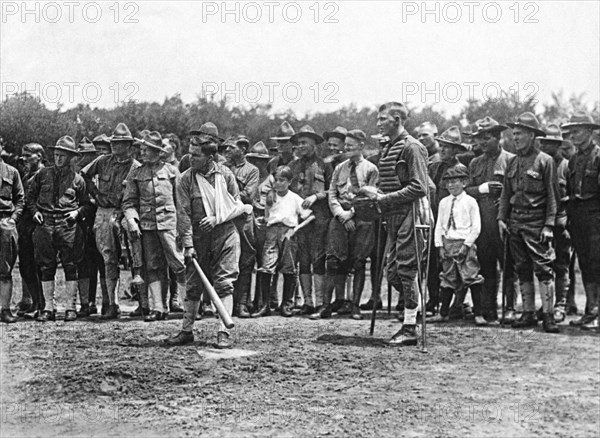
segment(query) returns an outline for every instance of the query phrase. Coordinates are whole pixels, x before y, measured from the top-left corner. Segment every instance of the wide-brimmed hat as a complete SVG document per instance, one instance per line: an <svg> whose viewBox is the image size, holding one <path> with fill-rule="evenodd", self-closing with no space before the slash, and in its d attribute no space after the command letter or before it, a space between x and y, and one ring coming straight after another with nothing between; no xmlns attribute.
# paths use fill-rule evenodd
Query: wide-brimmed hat
<svg viewBox="0 0 600 438"><path fill-rule="evenodd" d="M97 153L97 151L94 145L87 137L83 137L80 141L78 145L78 152L82 154L87 153Z"/></svg>
<svg viewBox="0 0 600 438"><path fill-rule="evenodd" d="M132 135L127 125L123 123L119 123L114 130L110 139L111 142L122 141L133 141Z"/></svg>
<svg viewBox="0 0 600 438"><path fill-rule="evenodd" d="M545 129L545 136L540 136L536 137L537 140L544 141L549 141L561 143L564 141L561 130L559 126L555 124L549 124Z"/></svg>
<svg viewBox="0 0 600 438"><path fill-rule="evenodd" d="M153 148L157 149L162 152L166 152L164 151L162 137L160 133L156 131L152 131L144 134L141 139L137 138L135 139L140 145L144 145Z"/></svg>
<svg viewBox="0 0 600 438"><path fill-rule="evenodd" d="M247 158L268 159L272 157L268 154L268 150L265 144L261 141L260 141L256 143L248 150L248 152L246 155Z"/></svg>
<svg viewBox="0 0 600 438"><path fill-rule="evenodd" d="M295 131L293 127L286 121L284 121L279 127L277 132L275 136L269 138L272 140L281 141L287 141L291 139L291 138L295 133Z"/></svg>
<svg viewBox="0 0 600 438"><path fill-rule="evenodd" d="M244 135L232 135L225 140L223 144L225 148L230 145L234 145L237 146L244 143L246 151L250 146L250 142L248 138Z"/></svg>
<svg viewBox="0 0 600 438"><path fill-rule="evenodd" d="M290 143L296 144L300 138L305 137L311 138L318 144L322 143L325 140L319 135L318 135L310 125L305 125L295 134L290 138Z"/></svg>
<svg viewBox="0 0 600 438"><path fill-rule="evenodd" d="M105 144L110 145L111 139L106 134L102 134L97 136L92 140L92 142L94 145L99 144Z"/></svg>
<svg viewBox="0 0 600 438"><path fill-rule="evenodd" d="M475 128L471 135L475 137L482 135L486 133L499 133L509 128L508 126L502 125L492 118L487 116L482 119L478 120L475 124L474 128Z"/></svg>
<svg viewBox="0 0 600 438"><path fill-rule="evenodd" d="M439 136L435 137L436 140L441 143L449 144L453 146L457 147L464 151L468 150L462 143L461 135L459 127L455 125L450 127Z"/></svg>
<svg viewBox="0 0 600 438"><path fill-rule="evenodd" d="M533 132L539 136L545 136L545 132L541 128L540 124L537 118L532 112L526 112L520 115L519 115L516 121L512 123L507 123L508 126L512 128L518 128L516 127L527 129Z"/></svg>
<svg viewBox="0 0 600 438"><path fill-rule="evenodd" d="M583 110L579 110L575 111L567 123L561 125L561 128L566 129L574 127L585 127L594 130L600 129L600 124L595 123L592 116Z"/></svg>
<svg viewBox="0 0 600 438"><path fill-rule="evenodd" d="M55 146L50 146L47 148L54 150L62 150L70 153L75 155L79 155L76 144L72 137L67 135L60 138L57 142Z"/></svg>
<svg viewBox="0 0 600 438"><path fill-rule="evenodd" d="M438 129L437 127L434 123L427 121L421 124L415 128L415 132L418 136L419 135L421 131L426 131L434 135L438 135Z"/></svg>
<svg viewBox="0 0 600 438"><path fill-rule="evenodd" d="M201 141L207 141L212 140L218 143L223 143L224 139L219 136L218 128L213 122L208 122L203 124L200 128L195 128L189 131L189 135L194 136L198 136L202 138Z"/></svg>
<svg viewBox="0 0 600 438"><path fill-rule="evenodd" d="M468 168L467 170L466 166L460 165L456 166L454 166L447 170L445 174L442 179L447 180L447 179L462 178L469 178Z"/></svg>
<svg viewBox="0 0 600 438"><path fill-rule="evenodd" d="M347 137L348 137L352 138L360 142L366 142L367 138L366 134L362 130L358 129L353 129L349 131L348 130Z"/></svg>
<svg viewBox="0 0 600 438"><path fill-rule="evenodd" d="M340 139L344 141L348 132L346 128L339 126L332 131L328 131L324 132L323 137L326 141L331 137L335 137Z"/></svg>

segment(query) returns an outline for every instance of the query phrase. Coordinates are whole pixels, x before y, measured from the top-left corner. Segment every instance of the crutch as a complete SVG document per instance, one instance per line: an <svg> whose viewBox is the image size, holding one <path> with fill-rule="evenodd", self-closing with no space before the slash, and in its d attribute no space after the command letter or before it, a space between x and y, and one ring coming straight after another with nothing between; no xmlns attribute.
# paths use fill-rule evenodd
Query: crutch
<svg viewBox="0 0 600 438"><path fill-rule="evenodd" d="M373 336L374 332L376 316L377 312L377 305L376 298L380 298L381 286L383 274L384 261L387 251L387 238L386 241L386 249L383 255L381 253L381 233L383 232L382 228L382 219L378 219L377 224L378 230L376 247L378 260L377 273L376 290L372 290L373 307L371 317L370 331L370 335Z"/></svg>
<svg viewBox="0 0 600 438"><path fill-rule="evenodd" d="M431 223L425 224L421 224L417 223L417 218L416 203L420 201L415 201L412 206L415 246L417 262L417 271L418 279L417 283L421 302L422 310L421 322L422 324L422 348L420 352L427 353L426 336L426 323L425 300L425 293L423 285L427 283L428 270L426 270L423 276L422 263L422 256L418 242L418 231L420 231L424 239L424 246L429 245L429 241L431 234Z"/></svg>
<svg viewBox="0 0 600 438"><path fill-rule="evenodd" d="M503 255L502 278L502 292L501 323L501 327L504 327L506 306L507 296L507 278L506 271L507 273L508 253L508 231L503 238ZM494 293L498 293L495 290Z"/></svg>

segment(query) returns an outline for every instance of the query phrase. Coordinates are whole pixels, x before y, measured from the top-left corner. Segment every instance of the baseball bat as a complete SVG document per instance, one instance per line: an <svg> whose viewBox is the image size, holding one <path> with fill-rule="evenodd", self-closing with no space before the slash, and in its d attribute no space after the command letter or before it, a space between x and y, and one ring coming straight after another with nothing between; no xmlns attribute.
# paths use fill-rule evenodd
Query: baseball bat
<svg viewBox="0 0 600 438"><path fill-rule="evenodd" d="M221 300L217 294L215 290L202 270L196 259L192 257L192 262L196 270L200 276L203 283L205 287L208 292L209 296L215 307L220 317L224 324L228 329L232 329L235 325L231 317L225 308Z"/></svg>

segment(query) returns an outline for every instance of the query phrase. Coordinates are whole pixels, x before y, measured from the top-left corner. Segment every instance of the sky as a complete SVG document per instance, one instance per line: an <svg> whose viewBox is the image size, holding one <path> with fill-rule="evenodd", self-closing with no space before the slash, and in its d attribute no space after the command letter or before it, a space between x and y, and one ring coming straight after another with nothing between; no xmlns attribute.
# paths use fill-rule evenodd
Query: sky
<svg viewBox="0 0 600 438"><path fill-rule="evenodd" d="M333 111L345 105L374 106L390 100L402 100L414 108L430 105L451 115L456 114L469 98L492 99L503 89L522 101L535 92L540 102L550 101L552 93L562 91L565 96L585 94L584 100L590 107L600 100L600 1L476 2L349 1L165 2L38 2L2 1L0 5L0 84L3 98L25 90L37 95L52 109L59 103L66 109L80 103L109 108L125 100L159 101L179 93L186 103L202 95L228 99L231 104L271 103L275 111L293 110L298 114Z"/></svg>

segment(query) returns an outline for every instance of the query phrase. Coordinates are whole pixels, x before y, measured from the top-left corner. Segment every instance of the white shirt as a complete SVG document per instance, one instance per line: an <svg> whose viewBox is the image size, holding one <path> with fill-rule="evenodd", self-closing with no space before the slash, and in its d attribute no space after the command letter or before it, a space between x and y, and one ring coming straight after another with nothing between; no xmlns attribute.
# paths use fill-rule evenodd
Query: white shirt
<svg viewBox="0 0 600 438"><path fill-rule="evenodd" d="M313 212L309 209L304 209L301 205L304 201L301 197L292 191L288 191L286 195L282 197L276 194L275 195L275 200L272 206L267 206L265 210L265 217L267 221L267 226L278 224L283 224L289 227L295 227L299 224L298 217L300 216L303 220L309 217Z"/></svg>
<svg viewBox="0 0 600 438"><path fill-rule="evenodd" d="M481 222L478 204L476 200L463 191L456 198L452 195L447 196L441 200L438 211L438 216L435 231L435 247L443 247L443 241L442 237L453 240L464 240L464 244L470 246L474 243L481 231ZM448 227L453 199L456 199L453 208L453 218L455 227Z"/></svg>

